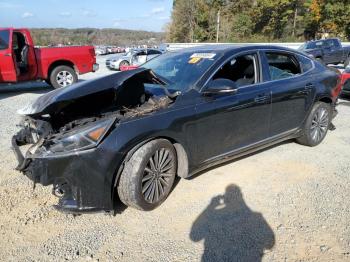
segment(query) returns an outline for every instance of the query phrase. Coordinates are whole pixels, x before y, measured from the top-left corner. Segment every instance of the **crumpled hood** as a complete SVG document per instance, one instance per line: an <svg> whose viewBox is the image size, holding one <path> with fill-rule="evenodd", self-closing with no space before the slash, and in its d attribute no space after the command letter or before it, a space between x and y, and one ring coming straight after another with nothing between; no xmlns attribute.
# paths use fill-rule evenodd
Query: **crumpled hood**
<svg viewBox="0 0 350 262"><path fill-rule="evenodd" d="M81 82L67 87L54 90L37 98L35 101L29 104L23 108L17 111L18 114L30 116L35 116L49 114L55 114L74 101L85 96L91 95L105 90L112 89L116 90L122 86L124 82L134 76L142 74L151 74L149 69L139 68L134 70L121 72L95 79Z"/></svg>

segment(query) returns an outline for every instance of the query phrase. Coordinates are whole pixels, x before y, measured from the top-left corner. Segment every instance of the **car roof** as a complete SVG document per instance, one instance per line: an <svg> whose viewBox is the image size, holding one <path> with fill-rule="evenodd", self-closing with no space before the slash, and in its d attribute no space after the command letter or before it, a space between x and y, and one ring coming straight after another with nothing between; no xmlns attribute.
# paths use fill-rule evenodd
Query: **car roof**
<svg viewBox="0 0 350 262"><path fill-rule="evenodd" d="M285 47L271 45L267 45L245 44L211 44L209 45L203 45L176 50L170 52L184 52L188 53L195 52L213 52L222 54L238 52L244 51L255 50L266 50L287 51L296 53L300 53L299 51Z"/></svg>
<svg viewBox="0 0 350 262"><path fill-rule="evenodd" d="M308 41L309 42L320 42L330 40L340 40L337 38L329 38L325 39L321 39Z"/></svg>

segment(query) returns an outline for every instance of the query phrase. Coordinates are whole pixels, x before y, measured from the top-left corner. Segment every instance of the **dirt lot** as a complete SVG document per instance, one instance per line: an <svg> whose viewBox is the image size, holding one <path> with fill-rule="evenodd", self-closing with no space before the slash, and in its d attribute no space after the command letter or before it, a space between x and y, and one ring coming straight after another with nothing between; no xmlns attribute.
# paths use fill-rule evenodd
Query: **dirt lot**
<svg viewBox="0 0 350 262"><path fill-rule="evenodd" d="M159 208L151 212L141 212L133 209L120 207L119 213L114 216L107 214L93 214L74 217L57 212L52 206L57 201L51 194L51 188L38 186L33 192L30 180L13 170L16 161L10 149L10 137L17 130L15 126L19 119L15 114L16 110L31 100L51 89L36 83L26 87L16 87L16 92L0 92L0 257L2 261L59 261L68 260L83 261L87 260L108 261L197 261L202 258L206 261L259 261L260 254L264 254L263 261L350 261L350 102L342 99L339 106L339 115L334 122L337 129L327 135L326 139L320 146L313 148L304 147L292 142L288 142L204 172L190 180L180 180L167 201ZM107 70L103 69L97 74L106 74ZM96 76L91 74L83 77L88 78Z"/></svg>

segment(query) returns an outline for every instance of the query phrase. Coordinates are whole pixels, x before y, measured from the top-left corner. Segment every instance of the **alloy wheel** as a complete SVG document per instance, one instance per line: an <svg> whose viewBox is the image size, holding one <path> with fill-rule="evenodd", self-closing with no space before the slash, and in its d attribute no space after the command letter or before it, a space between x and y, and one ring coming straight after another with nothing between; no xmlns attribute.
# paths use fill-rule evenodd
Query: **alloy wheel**
<svg viewBox="0 0 350 262"><path fill-rule="evenodd" d="M175 170L174 157L171 151L165 148L161 148L154 153L149 160L145 168L142 179L142 193L145 201L152 204L161 201L166 195L166 193L172 185L172 180L175 175Z"/></svg>
<svg viewBox="0 0 350 262"><path fill-rule="evenodd" d="M61 71L57 74L56 78L57 82L61 87L65 87L70 85L73 84L74 79L72 74L70 72L66 71Z"/></svg>
<svg viewBox="0 0 350 262"><path fill-rule="evenodd" d="M317 143L322 140L325 136L327 132L329 123L329 115L328 111L324 108L320 107L316 112L312 121L311 127L310 130L311 139L315 142Z"/></svg>

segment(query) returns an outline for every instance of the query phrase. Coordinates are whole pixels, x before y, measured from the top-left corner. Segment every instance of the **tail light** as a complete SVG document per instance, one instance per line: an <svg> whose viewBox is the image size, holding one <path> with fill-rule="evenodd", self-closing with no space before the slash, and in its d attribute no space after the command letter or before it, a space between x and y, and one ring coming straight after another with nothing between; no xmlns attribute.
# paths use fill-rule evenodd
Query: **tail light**
<svg viewBox="0 0 350 262"><path fill-rule="evenodd" d="M337 98L339 95L342 89L343 84L344 80L343 77L345 76L338 70L337 69L338 73L338 76L337 83L335 87L332 91L332 97Z"/></svg>

